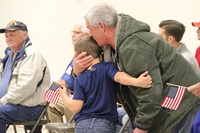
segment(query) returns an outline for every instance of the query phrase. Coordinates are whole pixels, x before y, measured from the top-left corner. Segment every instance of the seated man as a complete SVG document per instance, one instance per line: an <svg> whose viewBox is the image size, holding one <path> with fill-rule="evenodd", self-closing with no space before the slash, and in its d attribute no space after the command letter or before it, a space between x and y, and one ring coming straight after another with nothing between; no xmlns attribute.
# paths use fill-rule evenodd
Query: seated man
<svg viewBox="0 0 200 133"><path fill-rule="evenodd" d="M45 60L40 53L36 50L32 44L28 35L28 30L26 25L22 22L13 20L9 22L6 28L0 29L0 33L5 33L6 41L8 47L5 51L5 56L0 62L0 122L0 129L1 133L6 133L6 125L10 123L22 121L37 120L43 110L46 103L44 100L44 95L50 84L50 74L49 69ZM34 132L41 133L41 125L40 127Z"/></svg>

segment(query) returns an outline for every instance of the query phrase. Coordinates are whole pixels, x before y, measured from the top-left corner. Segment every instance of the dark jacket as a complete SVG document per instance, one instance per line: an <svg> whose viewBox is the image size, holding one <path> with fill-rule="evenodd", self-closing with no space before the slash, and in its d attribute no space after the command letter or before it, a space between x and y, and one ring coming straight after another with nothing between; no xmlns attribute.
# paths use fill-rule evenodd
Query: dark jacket
<svg viewBox="0 0 200 133"><path fill-rule="evenodd" d="M129 86L121 86L121 88L118 92L118 95L134 126L155 133L171 133L171 129L179 123L187 113L199 103L200 99L196 97L190 92L186 91L182 101L179 107L176 111L164 108L161 108L160 104L167 93L170 87L165 83L171 83L184 86L189 86L194 84L200 81L200 80L189 63L170 45L165 41L158 35L154 33L150 32L150 27L146 24L142 22L138 21L133 18L129 16L124 14L120 14L121 19L118 23L116 33L116 51L115 56L118 61L121 70L126 72L135 77L137 77L143 72L147 70L152 77L153 83L152 87L149 89L143 89L135 87Z"/></svg>

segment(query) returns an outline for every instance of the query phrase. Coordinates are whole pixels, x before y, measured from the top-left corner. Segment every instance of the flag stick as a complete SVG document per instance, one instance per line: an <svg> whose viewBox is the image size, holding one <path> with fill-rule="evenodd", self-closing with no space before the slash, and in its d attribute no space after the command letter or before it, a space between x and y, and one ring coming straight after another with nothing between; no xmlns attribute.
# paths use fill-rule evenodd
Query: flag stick
<svg viewBox="0 0 200 133"><path fill-rule="evenodd" d="M182 85L178 85L170 83L165 83L168 85L178 87ZM182 87L187 88L189 87L182 86Z"/></svg>

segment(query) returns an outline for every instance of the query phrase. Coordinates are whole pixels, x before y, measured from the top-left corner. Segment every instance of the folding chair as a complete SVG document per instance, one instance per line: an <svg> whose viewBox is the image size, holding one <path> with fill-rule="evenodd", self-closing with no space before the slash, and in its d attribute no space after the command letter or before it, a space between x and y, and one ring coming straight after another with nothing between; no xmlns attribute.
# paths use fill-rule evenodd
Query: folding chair
<svg viewBox="0 0 200 133"><path fill-rule="evenodd" d="M48 116L47 112L47 108L49 104L49 102L47 102L44 109L41 114L37 120L29 121L24 121L11 123L7 125L7 130L11 124L12 126L13 124L14 130L14 132L17 133L17 130L16 125L21 125L28 126L32 125L33 127L31 131L30 132L30 133L34 133L35 130L38 125L44 125L50 122ZM27 130L24 126L24 129L25 133L27 133Z"/></svg>
<svg viewBox="0 0 200 133"><path fill-rule="evenodd" d="M48 123L45 125L46 129L48 129L50 131L56 131L60 133L70 133L68 132L72 133L73 132L74 133L75 131L75 123L72 123L73 119L74 119L75 113L71 116L71 117L69 121L67 122L69 123Z"/></svg>
<svg viewBox="0 0 200 133"><path fill-rule="evenodd" d="M127 120L120 130L119 133L124 133L126 131L128 133L130 133L130 131L127 126L130 120L128 118Z"/></svg>

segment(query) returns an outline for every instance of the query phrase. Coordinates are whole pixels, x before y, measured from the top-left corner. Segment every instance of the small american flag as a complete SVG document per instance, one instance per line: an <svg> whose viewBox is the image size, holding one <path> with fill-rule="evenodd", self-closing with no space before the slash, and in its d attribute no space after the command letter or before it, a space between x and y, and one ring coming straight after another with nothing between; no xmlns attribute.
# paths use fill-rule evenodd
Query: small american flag
<svg viewBox="0 0 200 133"><path fill-rule="evenodd" d="M167 96L165 96L161 104L162 107L168 108L173 110L177 110L181 102L184 95L186 89L184 88L186 87L177 86L179 87L173 86L169 89Z"/></svg>
<svg viewBox="0 0 200 133"><path fill-rule="evenodd" d="M49 102L53 104L56 104L60 96L58 88L60 87L57 83L53 82L48 90L46 91L45 95L45 99L48 103Z"/></svg>

